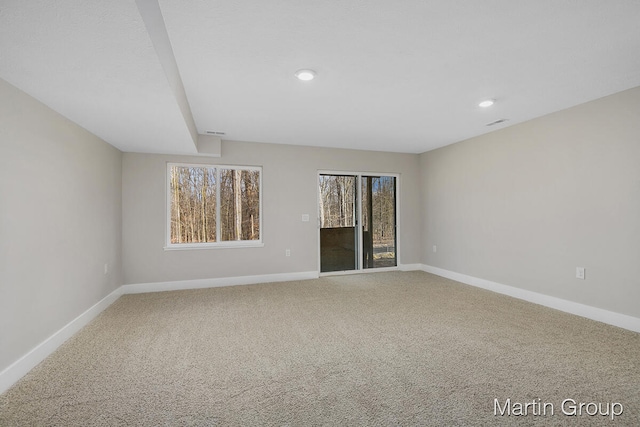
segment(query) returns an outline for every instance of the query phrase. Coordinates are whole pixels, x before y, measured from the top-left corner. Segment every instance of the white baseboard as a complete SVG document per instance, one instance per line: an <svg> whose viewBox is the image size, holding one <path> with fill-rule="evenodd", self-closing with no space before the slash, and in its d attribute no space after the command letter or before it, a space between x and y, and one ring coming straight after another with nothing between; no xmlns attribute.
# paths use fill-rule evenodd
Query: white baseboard
<svg viewBox="0 0 640 427"><path fill-rule="evenodd" d="M285 273L261 275L243 276L222 278L202 279L181 281L132 284L122 286L123 294L130 294L154 292L194 289L254 284L287 281L305 280L318 278L320 274L316 271L308 271L306 272Z"/></svg>
<svg viewBox="0 0 640 427"><path fill-rule="evenodd" d="M86 325L105 309L118 299L122 295L122 291L120 287L95 304L55 333L46 339L30 351L5 369L0 374L0 394L7 390L16 382L56 350L62 344Z"/></svg>
<svg viewBox="0 0 640 427"><path fill-rule="evenodd" d="M7 390L16 382L53 352L68 339L124 294L129 294L240 285L313 279L320 277L317 271L306 272L288 273L194 280L123 285L101 300L5 369L0 374L0 394ZM630 316L601 309L522 289L422 264L404 264L399 266L400 271L408 271L421 270L467 284L559 310L640 333L640 319Z"/></svg>
<svg viewBox="0 0 640 427"><path fill-rule="evenodd" d="M62 344L118 299L121 295L151 292L242 285L286 281L304 280L318 278L320 274L316 271L274 274L183 281L136 284L121 286L73 320L5 369L0 374L0 394L7 390L22 377L51 354Z"/></svg>
<svg viewBox="0 0 640 427"><path fill-rule="evenodd" d="M399 270L402 271L416 271L423 270L423 264L400 264L399 266Z"/></svg>
<svg viewBox="0 0 640 427"><path fill-rule="evenodd" d="M594 320L636 332L640 332L640 318L630 316L550 296L478 278L423 264L421 269L426 272L454 280L459 282L516 298Z"/></svg>

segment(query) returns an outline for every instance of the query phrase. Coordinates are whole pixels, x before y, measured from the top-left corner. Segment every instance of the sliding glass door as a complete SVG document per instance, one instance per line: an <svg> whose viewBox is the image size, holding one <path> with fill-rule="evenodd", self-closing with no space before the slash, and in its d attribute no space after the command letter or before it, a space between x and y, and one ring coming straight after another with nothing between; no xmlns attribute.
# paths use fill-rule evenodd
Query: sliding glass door
<svg viewBox="0 0 640 427"><path fill-rule="evenodd" d="M329 272L391 267L397 266L396 209L396 176L385 175L345 174L319 173L320 260L320 269L322 273Z"/></svg>

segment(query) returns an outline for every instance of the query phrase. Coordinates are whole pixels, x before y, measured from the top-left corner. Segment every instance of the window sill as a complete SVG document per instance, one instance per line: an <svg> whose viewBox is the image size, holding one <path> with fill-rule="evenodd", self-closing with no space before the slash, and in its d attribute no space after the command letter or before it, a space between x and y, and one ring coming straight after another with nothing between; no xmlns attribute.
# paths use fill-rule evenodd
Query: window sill
<svg viewBox="0 0 640 427"><path fill-rule="evenodd" d="M234 242L205 243L191 244L178 244L168 245L163 248L166 251L173 251L192 250L215 249L224 249L255 248L264 247L264 243L260 241Z"/></svg>

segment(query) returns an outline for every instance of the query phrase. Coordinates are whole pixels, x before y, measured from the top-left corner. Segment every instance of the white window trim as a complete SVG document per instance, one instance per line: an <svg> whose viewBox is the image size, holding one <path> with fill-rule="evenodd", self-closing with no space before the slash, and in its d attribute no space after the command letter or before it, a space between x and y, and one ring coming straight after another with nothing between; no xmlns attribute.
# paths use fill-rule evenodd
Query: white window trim
<svg viewBox="0 0 640 427"><path fill-rule="evenodd" d="M262 166L226 165L205 163L191 163L167 162L166 166L165 183L165 196L166 200L165 207L166 222L165 235L165 243L164 250L192 250L234 248L251 248L264 247L263 236L263 208L262 185ZM212 168L216 169L216 236L221 236L220 209L219 173L220 169L235 170L244 170L259 171L259 240L226 241L195 243L171 243L171 168L175 166L182 167L199 167Z"/></svg>

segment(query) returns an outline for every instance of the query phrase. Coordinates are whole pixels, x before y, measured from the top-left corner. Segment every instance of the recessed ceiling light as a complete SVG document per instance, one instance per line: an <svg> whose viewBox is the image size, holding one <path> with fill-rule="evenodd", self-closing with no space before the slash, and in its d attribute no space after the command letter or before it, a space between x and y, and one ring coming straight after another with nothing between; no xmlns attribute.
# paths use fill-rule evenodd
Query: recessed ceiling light
<svg viewBox="0 0 640 427"><path fill-rule="evenodd" d="M492 106L495 102L495 100L491 99L486 99L488 100L484 100L478 104L480 106L478 107L486 108Z"/></svg>
<svg viewBox="0 0 640 427"><path fill-rule="evenodd" d="M300 80L305 81L309 81L314 79L316 75L315 71L308 69L303 69L296 71L295 76Z"/></svg>

